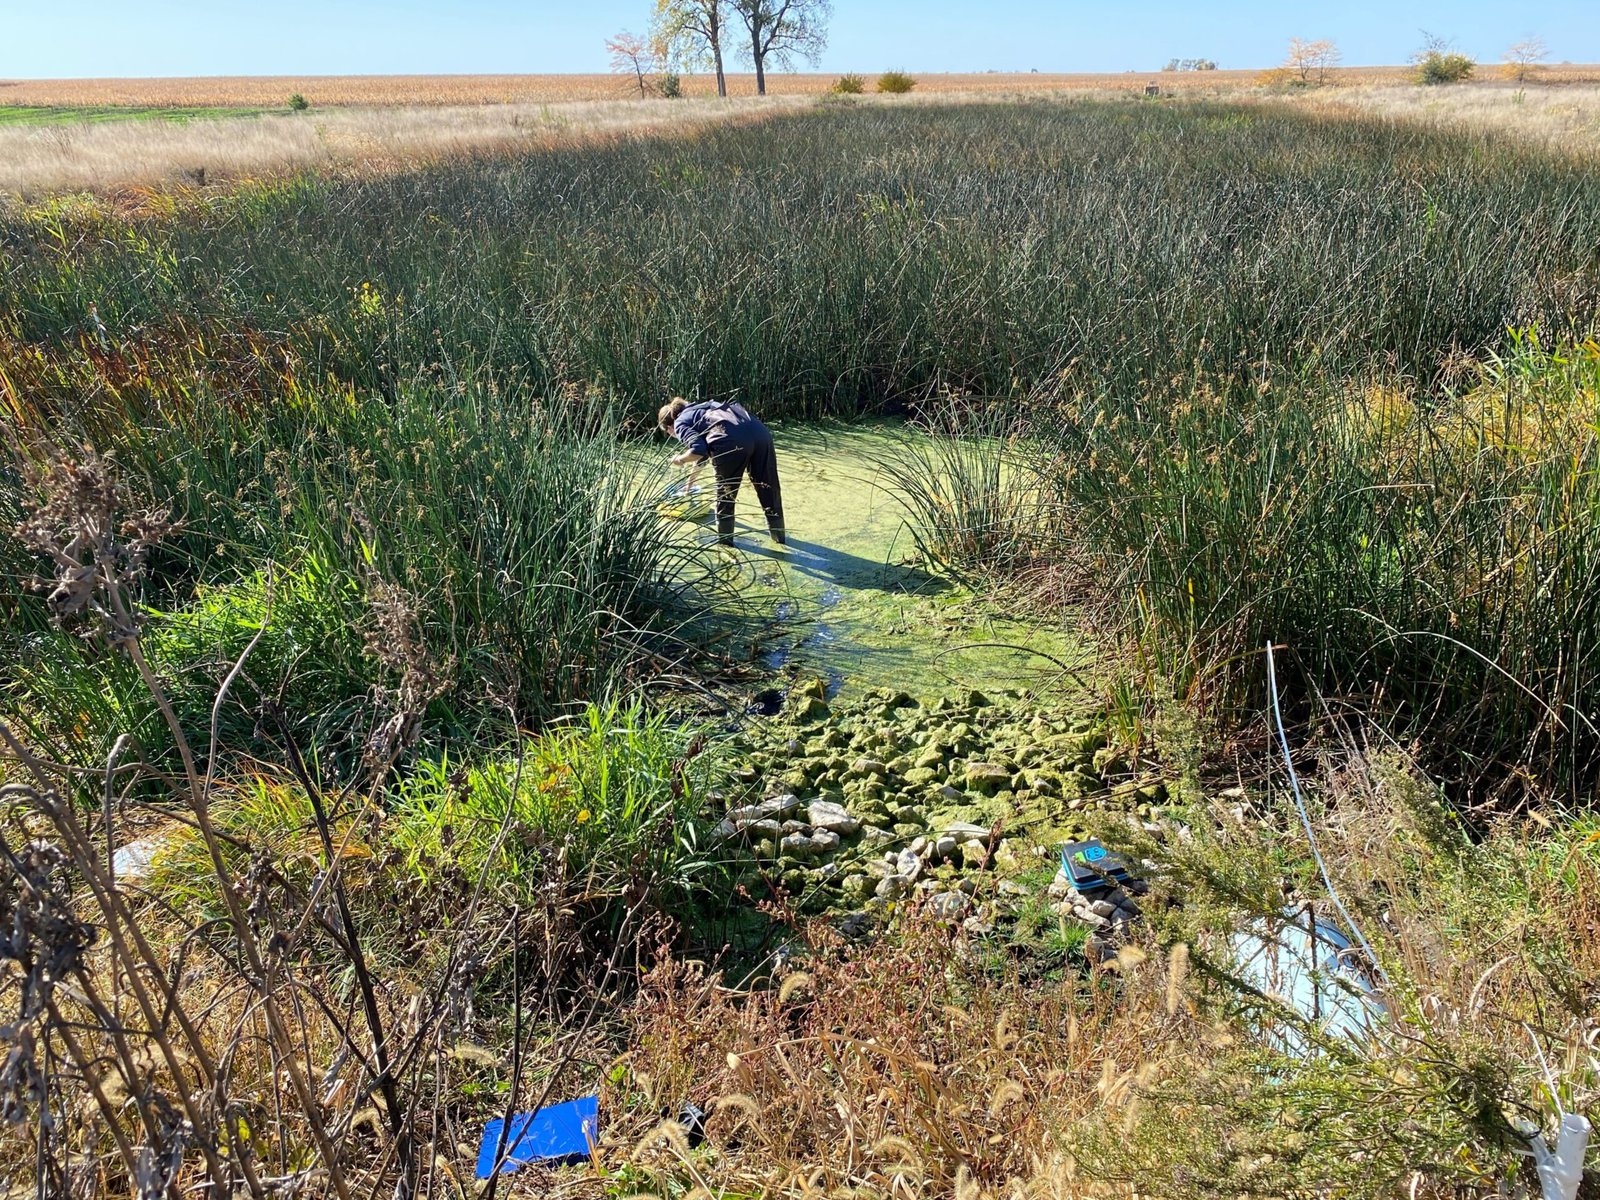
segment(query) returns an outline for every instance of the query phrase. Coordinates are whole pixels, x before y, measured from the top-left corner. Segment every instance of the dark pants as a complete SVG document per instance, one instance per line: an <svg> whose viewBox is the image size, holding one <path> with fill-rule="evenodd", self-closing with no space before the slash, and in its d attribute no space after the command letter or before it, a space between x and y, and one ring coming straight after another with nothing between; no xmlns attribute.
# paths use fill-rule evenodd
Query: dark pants
<svg viewBox="0 0 1600 1200"><path fill-rule="evenodd" d="M785 539L784 519L775 450L771 433L762 423L752 420L725 427L722 436L708 442L716 481L715 507L719 539L725 543L731 543L734 529L735 502L744 474L748 472L774 541L782 544Z"/></svg>

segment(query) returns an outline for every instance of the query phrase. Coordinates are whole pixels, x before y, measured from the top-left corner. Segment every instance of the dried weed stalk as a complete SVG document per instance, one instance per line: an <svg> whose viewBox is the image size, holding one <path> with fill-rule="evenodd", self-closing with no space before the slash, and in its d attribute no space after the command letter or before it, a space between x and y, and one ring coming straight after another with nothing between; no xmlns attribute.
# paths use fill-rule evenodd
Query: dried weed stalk
<svg viewBox="0 0 1600 1200"><path fill-rule="evenodd" d="M357 823L348 812L363 790L368 811L443 678L422 646L404 596L389 589L376 594L374 647L398 679L362 779L326 797L280 719L289 774L311 800L321 866L309 888L296 886L276 862L217 829L219 713L255 642L233 664L216 696L204 760L198 757L141 645L141 614L135 593L148 551L170 527L157 513L117 520L125 498L106 459L50 456L30 476L35 501L16 534L53 564L41 584L59 621L88 621L85 633L132 661L173 737L184 769L175 781L133 760L124 737L103 766L103 812L80 808L85 766L49 762L0 721L0 953L11 965L0 985L4 1062L0 1069L0 1121L31 1133L32 1154L0 1165L41 1195L82 1196L131 1193L145 1200L202 1192L209 1195L413 1196L452 1176L451 1051L470 1027L473 993L489 962L520 934L477 885L434 984L408 995L375 971L344 883ZM202 850L206 877L196 888L215 899L215 912L175 912L118 875L113 812L138 804L158 807L164 821L188 825ZM518 1056L532 1035L518 1025Z"/></svg>

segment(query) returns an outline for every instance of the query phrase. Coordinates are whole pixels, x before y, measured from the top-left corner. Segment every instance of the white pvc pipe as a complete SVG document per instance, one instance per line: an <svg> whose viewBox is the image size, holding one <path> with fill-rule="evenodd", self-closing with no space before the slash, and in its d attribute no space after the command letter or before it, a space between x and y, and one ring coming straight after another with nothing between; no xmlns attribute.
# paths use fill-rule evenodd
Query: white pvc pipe
<svg viewBox="0 0 1600 1200"><path fill-rule="evenodd" d="M1583 1167L1591 1126L1586 1118L1577 1114L1567 1114L1562 1117L1554 1151L1549 1148L1541 1134L1535 1133L1528 1137L1528 1143L1533 1154L1544 1200L1575 1200L1583 1175Z"/></svg>

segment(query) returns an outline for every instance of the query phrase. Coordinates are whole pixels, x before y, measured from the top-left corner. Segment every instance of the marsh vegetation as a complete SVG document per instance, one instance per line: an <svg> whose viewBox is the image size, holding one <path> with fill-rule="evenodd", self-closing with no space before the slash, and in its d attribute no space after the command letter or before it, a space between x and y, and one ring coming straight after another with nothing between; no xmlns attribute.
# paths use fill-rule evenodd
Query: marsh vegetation
<svg viewBox="0 0 1600 1200"><path fill-rule="evenodd" d="M173 1195L207 1180L244 1195L467 1195L482 1121L597 1089L606 1129L587 1167L525 1171L487 1185L512 1194L678 1195L1483 1194L1524 1176L1515 1121L1594 1108L1600 633L1597 449L1600 175L1495 136L1250 104L1116 102L824 107L666 136L549 145L364 178L319 174L155 200L134 215L81 195L14 207L0 221L0 517L18 533L0 547L6 974L5 1180L62 1195ZM657 403L670 394L740 398L817 458L853 437L912 530L774 560L724 555L657 511L659 450L644 439ZM1267 737L1276 694L1335 884L1370 942L1388 1016L1370 1045L1338 1041L1238 977L1233 938L1325 894ZM1153 886L1134 939L1100 961L1049 894L1057 841L1090 832L1125 849ZM896 641L901 681L828 678L820 659L762 660L783 570L813 570L804 599L835 605ZM1023 649L1052 668L1007 693L957 685L928 646L1021 640L1021 625L1056 629ZM861 496L814 471L813 514ZM689 1100L710 1114L694 1140L672 1116Z"/></svg>

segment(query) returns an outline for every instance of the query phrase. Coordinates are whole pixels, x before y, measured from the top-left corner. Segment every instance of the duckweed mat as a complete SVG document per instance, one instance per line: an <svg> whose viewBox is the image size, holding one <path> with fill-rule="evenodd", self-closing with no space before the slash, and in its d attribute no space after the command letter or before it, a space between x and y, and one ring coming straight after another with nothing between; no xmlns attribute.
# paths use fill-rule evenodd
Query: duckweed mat
<svg viewBox="0 0 1600 1200"><path fill-rule="evenodd" d="M932 573L922 565L902 507L887 486L882 463L917 432L889 421L846 426L776 428L789 544L773 545L748 480L739 494L735 550L728 553L725 603L748 623L740 652L758 657L780 693L797 679L822 678L828 696L856 696L874 688L904 691L925 701L968 689L1021 689L1048 699L1078 691L1092 663L1091 649L1066 631L1047 622L1004 611L1001 603ZM694 537L712 538L711 525L697 525Z"/></svg>

